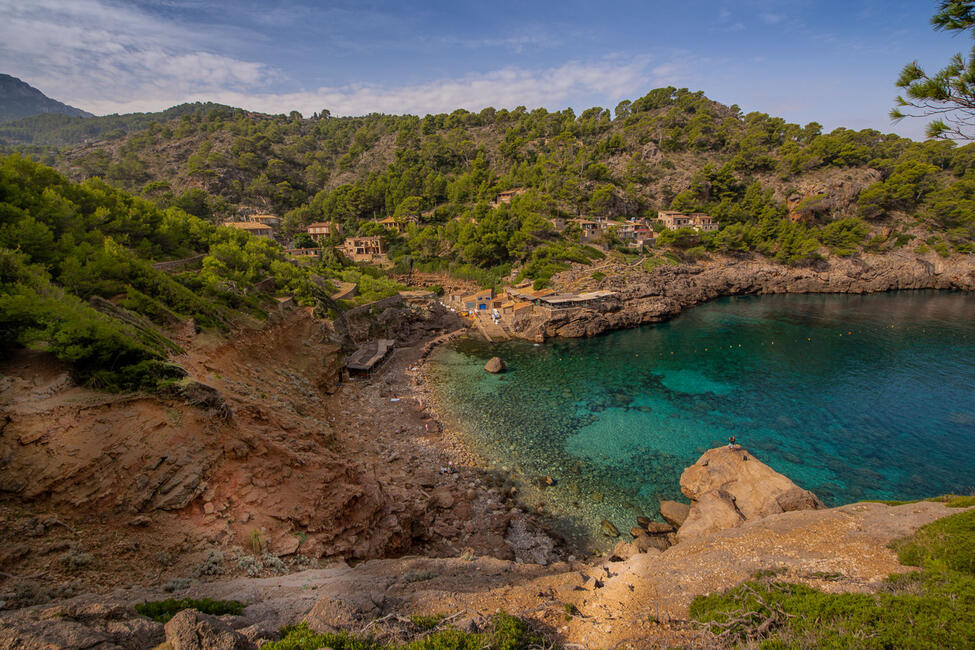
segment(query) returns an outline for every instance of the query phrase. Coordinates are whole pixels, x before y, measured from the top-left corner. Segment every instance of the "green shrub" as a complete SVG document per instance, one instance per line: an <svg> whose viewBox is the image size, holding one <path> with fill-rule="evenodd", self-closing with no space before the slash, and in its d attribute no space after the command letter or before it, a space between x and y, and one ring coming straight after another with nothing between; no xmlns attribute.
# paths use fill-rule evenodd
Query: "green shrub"
<svg viewBox="0 0 975 650"><path fill-rule="evenodd" d="M160 601L151 601L135 604L135 610L140 614L158 622L164 623L168 621L178 612L187 609L194 609L203 613L218 616L227 614L234 615L241 615L244 606L242 602L231 600L195 599L186 598L182 599L168 599Z"/></svg>
<svg viewBox="0 0 975 650"><path fill-rule="evenodd" d="M803 585L785 583L769 578L749 581L722 593L696 598L690 608L691 615L724 640L734 643L761 641L763 648L801 647L860 648L975 648L975 512L971 510L941 519L923 527L908 540L896 544L902 563L924 567L922 571L889 576L878 593L824 593Z"/></svg>
<svg viewBox="0 0 975 650"><path fill-rule="evenodd" d="M450 628L440 630L405 644L385 644L369 638L357 637L345 632L318 634L314 632L304 623L283 629L281 640L261 646L265 650L315 650L326 647L336 650L523 650L539 647L558 648L545 642L525 621L504 613L497 613L492 617L491 624L482 632L474 634ZM434 628L440 621L440 617L410 617L414 624L421 628L426 627L416 622L430 623L437 618Z"/></svg>
<svg viewBox="0 0 975 650"><path fill-rule="evenodd" d="M961 572L975 577L975 510L968 511L940 519L923 527L910 539L894 545L898 553L899 560L906 565L944 569ZM975 501L975 497L969 497L963 502Z"/></svg>

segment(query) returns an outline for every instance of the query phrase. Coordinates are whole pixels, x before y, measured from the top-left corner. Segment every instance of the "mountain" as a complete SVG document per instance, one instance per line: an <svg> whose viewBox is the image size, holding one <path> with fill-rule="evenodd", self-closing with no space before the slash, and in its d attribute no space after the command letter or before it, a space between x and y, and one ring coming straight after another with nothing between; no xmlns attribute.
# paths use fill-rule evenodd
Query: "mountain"
<svg viewBox="0 0 975 650"><path fill-rule="evenodd" d="M89 117L50 113L37 114L0 124L0 146L26 151L31 147L69 147L105 139L117 139L129 133L142 130L154 122L167 122L191 113L219 108L232 112L231 108L211 103L186 103L159 112L119 114Z"/></svg>
<svg viewBox="0 0 975 650"><path fill-rule="evenodd" d="M17 78L9 75L0 73L0 122L13 120L34 115L50 113L78 117L92 117L92 114L50 98L37 89Z"/></svg>

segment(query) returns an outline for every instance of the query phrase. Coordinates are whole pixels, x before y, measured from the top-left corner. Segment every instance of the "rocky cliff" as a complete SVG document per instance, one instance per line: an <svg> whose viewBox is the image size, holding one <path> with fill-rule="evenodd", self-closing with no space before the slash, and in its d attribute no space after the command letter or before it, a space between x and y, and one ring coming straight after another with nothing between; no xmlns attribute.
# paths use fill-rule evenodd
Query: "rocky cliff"
<svg viewBox="0 0 975 650"><path fill-rule="evenodd" d="M599 289L617 292L618 300L609 301L600 309L576 309L554 310L547 317L537 317L524 333L527 338L594 336L603 332L667 320L691 306L722 297L737 295L799 293L851 293L858 294L911 289L950 289L972 291L975 287L975 257L958 255L945 259L933 254L921 256L909 251L895 251L882 255L865 255L847 258L833 257L810 266L796 267L779 264L755 256L739 257L720 256L702 263L660 267L649 273L623 266L604 269L607 278L600 281L584 280L592 271L569 272L558 278L557 286L578 291Z"/></svg>
<svg viewBox="0 0 975 650"><path fill-rule="evenodd" d="M214 618L194 613L182 614L165 626L135 615L132 603L170 596L156 588L135 588L109 596L82 596L53 604L0 613L0 647L104 647L143 648L167 640L172 644L193 630L197 638L223 638L230 647L250 647L252 641L275 638L281 626L303 621L316 631L348 630L382 637L412 614L451 615L451 624L466 630L478 628L498 609L529 618L562 642L580 647L723 647L722 643L687 622L688 606L695 596L728 588L761 571L775 571L784 581L801 582L826 591L876 592L887 575L904 571L889 543L936 519L958 512L940 503L924 502L895 506L867 502L822 510L815 498L740 448L707 451L682 477L682 487L694 500L686 528L706 496L722 490L732 497L743 518L735 524L689 536L662 552L652 549L623 560L615 558L541 564L505 560L469 553L449 558L410 557L368 561L353 567L342 563L274 578L225 580L191 586L175 596L233 599L248 603L241 616ZM198 643L181 646L196 650L207 647Z"/></svg>

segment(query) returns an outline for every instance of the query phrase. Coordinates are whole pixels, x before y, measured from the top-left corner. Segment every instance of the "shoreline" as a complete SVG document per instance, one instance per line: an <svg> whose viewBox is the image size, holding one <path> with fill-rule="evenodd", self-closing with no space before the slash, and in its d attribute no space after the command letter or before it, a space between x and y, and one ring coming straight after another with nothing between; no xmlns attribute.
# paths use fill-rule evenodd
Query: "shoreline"
<svg viewBox="0 0 975 650"><path fill-rule="evenodd" d="M960 255L949 260L932 253L925 258L906 251L895 251L881 255L865 255L846 258L829 258L808 266L792 267L754 257L716 256L705 263L662 266L649 273L642 271L634 275L624 268L619 275L608 274L604 280L587 282L586 268L576 268L555 276L555 288L582 283L576 290L609 290L617 293L616 299L599 309L573 308L550 312L546 318L532 318L527 327L517 333L519 338L541 343L553 338L587 338L608 332L672 320L688 309L720 298L750 295L807 294L871 294L910 290L946 290L975 292L975 257Z"/></svg>
<svg viewBox="0 0 975 650"><path fill-rule="evenodd" d="M481 470L501 470L519 485L520 490L527 499L517 499L529 506L529 511L547 515L555 519L572 519L575 514L572 507L578 509L579 505L570 499L561 499L533 485L533 477L517 469L507 467L513 463L517 466L519 460L501 458L493 460L476 450L478 443L469 439L471 435L446 424L452 419L447 408L434 397L430 382L430 368L427 364L434 350L446 343L464 335L481 340L470 327L454 332L440 340L430 342L421 362L417 366L414 378L414 387L423 398L431 413L449 434L453 448L462 450L466 460ZM718 295L695 302L688 302L682 305L680 310L666 317L673 318L694 307L706 304L720 298L731 298L744 295L760 295L753 292L724 295ZM936 292L941 291L970 293L970 290L953 287L941 289L921 287L868 292L873 294L903 292L929 291ZM602 539L598 530L590 530L589 538L598 546ZM838 501L833 507L857 503L863 500L855 498ZM829 294L852 293L863 296L866 292L819 291L814 293L824 295ZM624 519L621 523L611 519L619 530L629 529L630 522ZM534 503L544 502L544 509L535 510ZM620 329L630 329L652 323L640 323ZM807 295L814 292L798 291L793 293ZM574 550L580 550L578 540L573 546ZM586 519L583 512L578 512L581 518ZM587 337L594 337L605 332L600 332ZM628 503L624 511L633 508ZM594 553L590 550L589 554L599 555L598 551ZM560 481L569 480L564 476Z"/></svg>

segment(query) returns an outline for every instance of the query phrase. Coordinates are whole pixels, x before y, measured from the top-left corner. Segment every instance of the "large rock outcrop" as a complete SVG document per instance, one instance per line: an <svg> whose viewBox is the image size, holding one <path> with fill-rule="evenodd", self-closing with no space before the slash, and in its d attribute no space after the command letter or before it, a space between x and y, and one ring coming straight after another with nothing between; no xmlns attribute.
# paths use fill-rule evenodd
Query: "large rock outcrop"
<svg viewBox="0 0 975 650"><path fill-rule="evenodd" d="M691 306L726 296L756 294L813 293L846 293L859 294L911 289L932 289L975 290L975 260L964 254L945 259L934 253L923 255L902 248L881 255L865 254L849 258L831 257L807 266L795 267L776 263L759 256L716 256L702 263L660 267L648 274L626 267L604 269L606 277L600 281L591 280L592 269L587 266L561 273L555 277L555 288L574 291L607 290L617 293L617 299L605 302L598 309L578 308L552 310L543 316L537 310L527 327L518 333L525 338L540 340L552 337L591 337L607 331L669 320Z"/></svg>
<svg viewBox="0 0 975 650"><path fill-rule="evenodd" d="M693 465L685 469L680 480L681 490L691 501L690 512L678 531L678 540L683 541L708 533L740 526L746 522L789 511L824 508L823 504L812 492L802 489L787 477L773 470L740 446L728 446L709 450Z"/></svg>

